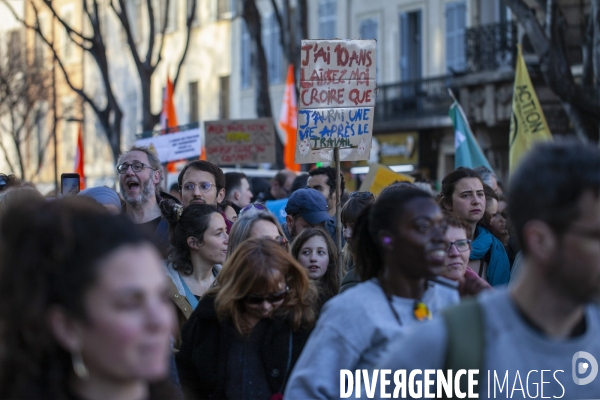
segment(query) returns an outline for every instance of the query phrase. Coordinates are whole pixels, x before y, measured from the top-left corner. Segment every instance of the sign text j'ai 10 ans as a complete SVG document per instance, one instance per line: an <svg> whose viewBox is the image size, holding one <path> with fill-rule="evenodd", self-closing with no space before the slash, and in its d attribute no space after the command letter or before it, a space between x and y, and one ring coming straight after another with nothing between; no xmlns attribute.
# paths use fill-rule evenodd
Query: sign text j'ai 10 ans
<svg viewBox="0 0 600 400"><path fill-rule="evenodd" d="M331 161L333 157L333 147L340 147L340 160L345 161L367 160L370 153L376 89L376 40L303 40L301 59L298 128L296 155L295 159L297 163L311 163L323 161Z"/></svg>

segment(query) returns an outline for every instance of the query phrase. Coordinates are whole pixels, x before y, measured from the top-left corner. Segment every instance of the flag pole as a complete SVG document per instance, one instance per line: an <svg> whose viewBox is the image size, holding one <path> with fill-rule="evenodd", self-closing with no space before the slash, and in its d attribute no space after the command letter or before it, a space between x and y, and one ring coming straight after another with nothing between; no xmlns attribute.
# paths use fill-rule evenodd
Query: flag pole
<svg viewBox="0 0 600 400"><path fill-rule="evenodd" d="M451 88L448 87L447 90L449 95L455 103L456 101L457 103L457 100Z"/></svg>

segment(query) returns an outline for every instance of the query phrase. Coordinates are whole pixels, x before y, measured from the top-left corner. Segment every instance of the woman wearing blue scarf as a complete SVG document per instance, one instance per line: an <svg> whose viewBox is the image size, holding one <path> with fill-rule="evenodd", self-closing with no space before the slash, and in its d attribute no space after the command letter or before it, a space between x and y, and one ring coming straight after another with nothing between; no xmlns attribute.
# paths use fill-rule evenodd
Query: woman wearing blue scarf
<svg viewBox="0 0 600 400"><path fill-rule="evenodd" d="M472 245L469 267L483 276L490 285L495 286L507 284L510 277L510 265L508 257L502 243L485 228L477 224L484 216L486 205L483 182L477 173L469 168L460 167L447 175L442 181L442 188L439 198L440 206L453 213L466 221L471 229Z"/></svg>

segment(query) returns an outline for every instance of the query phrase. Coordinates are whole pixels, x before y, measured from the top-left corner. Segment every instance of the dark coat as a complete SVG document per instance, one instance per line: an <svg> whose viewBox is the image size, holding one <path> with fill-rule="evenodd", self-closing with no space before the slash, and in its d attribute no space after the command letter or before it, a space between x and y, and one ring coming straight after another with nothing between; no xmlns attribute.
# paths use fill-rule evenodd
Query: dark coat
<svg viewBox="0 0 600 400"><path fill-rule="evenodd" d="M219 321L217 317L214 302L214 297L205 296L182 329L182 346L176 357L176 361L180 379L185 396L190 399L222 399L226 397L225 390L225 380L227 369L228 352L234 339L235 329L231 321ZM284 386L310 334L310 330L304 329L292 332L290 323L282 318L262 319L258 324L266 324L260 347L261 357L267 382L273 394L278 393L283 393ZM291 361L289 355L289 349L290 333L292 340Z"/></svg>

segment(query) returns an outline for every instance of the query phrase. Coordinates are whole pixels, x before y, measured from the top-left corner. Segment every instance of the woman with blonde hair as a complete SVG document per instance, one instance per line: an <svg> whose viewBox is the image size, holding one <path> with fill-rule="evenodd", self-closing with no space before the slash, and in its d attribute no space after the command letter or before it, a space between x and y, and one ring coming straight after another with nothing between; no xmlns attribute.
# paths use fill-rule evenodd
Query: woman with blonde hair
<svg viewBox="0 0 600 400"><path fill-rule="evenodd" d="M305 270L276 242L268 238L245 240L227 261L220 273L217 287L207 292L185 326L182 333L183 344L176 358L181 383L185 394L190 398L202 399L206 398L267 399L274 395L283 393L289 375L307 340L315 320L316 291Z"/></svg>
<svg viewBox="0 0 600 400"><path fill-rule="evenodd" d="M235 251L240 244L249 239L255 238L268 237L279 243L284 248L289 252L289 245L281 227L275 216L266 210L258 209L250 210L253 212L244 213L247 205L242 211L233 226L230 232L227 256L229 258Z"/></svg>

